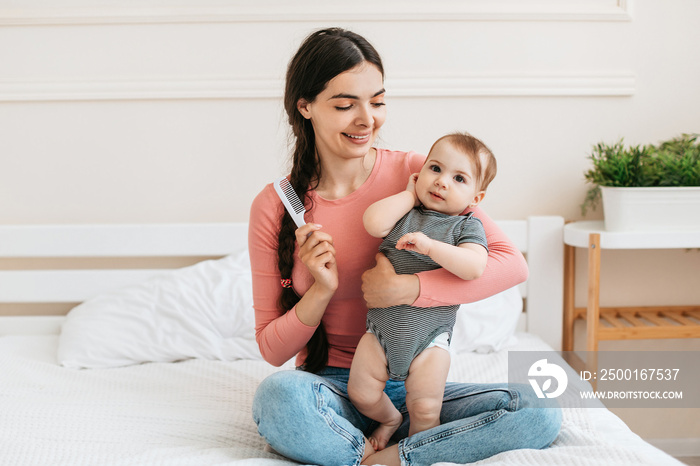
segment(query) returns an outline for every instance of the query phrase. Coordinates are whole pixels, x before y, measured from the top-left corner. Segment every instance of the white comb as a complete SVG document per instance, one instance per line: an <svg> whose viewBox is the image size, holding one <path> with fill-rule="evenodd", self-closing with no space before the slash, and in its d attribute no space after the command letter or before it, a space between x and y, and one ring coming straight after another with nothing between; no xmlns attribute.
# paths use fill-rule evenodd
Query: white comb
<svg viewBox="0 0 700 466"><path fill-rule="evenodd" d="M305 208L286 176L278 179L273 183L275 190L282 201L287 211L299 228L307 223L304 221Z"/></svg>

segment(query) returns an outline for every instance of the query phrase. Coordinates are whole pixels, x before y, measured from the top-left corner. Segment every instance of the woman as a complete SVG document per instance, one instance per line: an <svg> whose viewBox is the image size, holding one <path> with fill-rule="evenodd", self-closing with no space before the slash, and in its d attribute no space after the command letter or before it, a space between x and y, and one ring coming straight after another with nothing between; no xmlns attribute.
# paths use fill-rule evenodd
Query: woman
<svg viewBox="0 0 700 466"><path fill-rule="evenodd" d="M476 301L520 283L528 276L524 259L491 219L478 209L474 209L486 229L489 251L488 267L480 279L466 282L442 269L411 275L396 275L388 259L376 253L381 239L372 238L364 229L361 216L371 203L403 190L409 175L418 171L426 158L420 154L381 150L371 147L386 117L383 64L375 49L361 36L342 29L324 29L308 36L288 66L284 103L295 140L290 182L306 205L306 225L297 229L269 184L252 203L249 234L257 339L263 358L277 366L295 356L300 370L276 372L261 383L254 400L253 415L259 431L276 451L299 462L315 464L430 464L442 461L469 463L514 448L544 448L554 441L562 421L558 409L542 409L528 393L509 390L506 385L447 384L441 415L441 425L407 438L407 419L393 437L400 442L375 452L365 436L376 426L353 407L347 396L347 377L356 345L364 333L367 308L406 304L423 307ZM400 411L405 414L405 389L402 382L389 382L385 391Z"/></svg>

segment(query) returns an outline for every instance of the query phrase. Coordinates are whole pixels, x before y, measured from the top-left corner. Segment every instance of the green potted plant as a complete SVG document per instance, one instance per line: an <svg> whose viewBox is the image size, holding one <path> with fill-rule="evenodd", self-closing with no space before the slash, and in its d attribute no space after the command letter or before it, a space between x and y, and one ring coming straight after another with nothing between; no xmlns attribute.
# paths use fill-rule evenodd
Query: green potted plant
<svg viewBox="0 0 700 466"><path fill-rule="evenodd" d="M622 140L613 144L600 143L594 146L590 158L593 166L584 175L587 182L592 184L581 207L584 215L589 207L594 209L602 197L606 229L611 231L636 230L661 230L671 228L700 229L700 143L697 134L683 134L678 137L653 145L625 146ZM655 216L656 211L661 215Z"/></svg>

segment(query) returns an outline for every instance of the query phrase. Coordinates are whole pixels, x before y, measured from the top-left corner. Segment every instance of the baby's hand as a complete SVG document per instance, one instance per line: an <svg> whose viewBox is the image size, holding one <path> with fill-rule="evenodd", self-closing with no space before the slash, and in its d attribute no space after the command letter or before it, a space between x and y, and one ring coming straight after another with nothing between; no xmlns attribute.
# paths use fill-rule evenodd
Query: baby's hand
<svg viewBox="0 0 700 466"><path fill-rule="evenodd" d="M434 241L421 232L413 232L403 235L397 242L396 249L413 251L425 255L429 255L431 246Z"/></svg>
<svg viewBox="0 0 700 466"><path fill-rule="evenodd" d="M413 196L415 201L414 206L418 206L419 204L420 203L416 194L416 185L419 174L420 173L412 173L414 174L410 175L406 189L406 191L410 192Z"/></svg>

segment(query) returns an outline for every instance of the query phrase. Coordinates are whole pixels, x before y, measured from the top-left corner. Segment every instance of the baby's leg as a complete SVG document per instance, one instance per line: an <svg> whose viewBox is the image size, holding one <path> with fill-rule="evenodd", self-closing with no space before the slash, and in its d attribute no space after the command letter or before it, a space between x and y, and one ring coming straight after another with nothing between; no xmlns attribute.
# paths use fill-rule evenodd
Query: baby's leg
<svg viewBox="0 0 700 466"><path fill-rule="evenodd" d="M410 419L409 436L440 425L440 415L445 386L450 364L450 353L441 347L429 347L423 351L412 361L405 384L406 390L406 403Z"/></svg>
<svg viewBox="0 0 700 466"><path fill-rule="evenodd" d="M380 425L368 439L376 452L385 448L391 437L401 424L403 417L383 391L388 379L386 357L383 349L373 334L367 333L361 339L357 347L351 366L348 384L348 394L352 402L359 411L366 416L380 423Z"/></svg>

